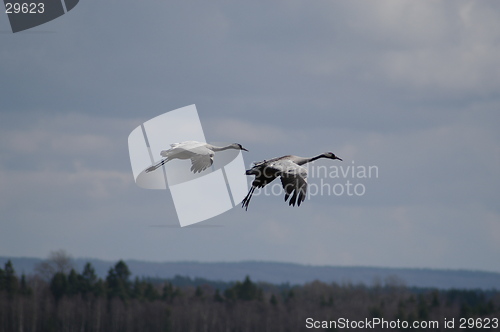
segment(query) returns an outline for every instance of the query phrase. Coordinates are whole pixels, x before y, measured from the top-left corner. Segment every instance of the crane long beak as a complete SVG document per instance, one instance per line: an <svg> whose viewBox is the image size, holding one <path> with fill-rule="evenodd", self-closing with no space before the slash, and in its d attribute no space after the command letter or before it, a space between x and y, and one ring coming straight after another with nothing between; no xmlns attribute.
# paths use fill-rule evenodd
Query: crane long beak
<svg viewBox="0 0 500 332"><path fill-rule="evenodd" d="M337 159L341 161L344 161L340 158L338 157L334 158Z"/></svg>
<svg viewBox="0 0 500 332"><path fill-rule="evenodd" d="M241 150L243 150L249 152L248 150L242 147Z"/></svg>

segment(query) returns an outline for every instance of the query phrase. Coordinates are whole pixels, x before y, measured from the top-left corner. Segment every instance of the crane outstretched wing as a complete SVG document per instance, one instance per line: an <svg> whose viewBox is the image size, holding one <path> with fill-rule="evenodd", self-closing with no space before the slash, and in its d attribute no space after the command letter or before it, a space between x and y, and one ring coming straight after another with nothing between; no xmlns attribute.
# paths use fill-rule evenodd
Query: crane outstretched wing
<svg viewBox="0 0 500 332"><path fill-rule="evenodd" d="M252 187L247 195L242 202L242 207L247 208L254 191L257 188L262 188L277 178L280 177L285 193L285 202L290 198L289 205L295 206L296 203L299 206L305 199L307 191L307 169L286 158L291 156L286 156L284 157L276 158L254 163L254 166L245 173L248 175L255 175L255 179L252 183Z"/></svg>
<svg viewBox="0 0 500 332"><path fill-rule="evenodd" d="M203 171L212 165L213 163L214 152L203 145L195 145L184 149L186 155L190 155L191 163L191 169L194 173L198 173Z"/></svg>
<svg viewBox="0 0 500 332"><path fill-rule="evenodd" d="M279 167L281 169L280 176L281 182L283 187L285 191L285 200L286 202L290 197L289 204L294 207L296 203L299 206L305 200L307 191L307 170L303 167L296 164L288 160L280 162Z"/></svg>
<svg viewBox="0 0 500 332"><path fill-rule="evenodd" d="M198 173L203 171L213 164L213 160L214 152L206 147L206 143L194 141L187 141L179 143L172 143L170 149L161 151L160 155L165 158L146 169L146 172L151 172L162 166L169 161L173 159L191 159L191 171Z"/></svg>
<svg viewBox="0 0 500 332"><path fill-rule="evenodd" d="M195 173L198 173L203 171L209 167L213 164L213 154L211 155L195 155L191 157L191 171Z"/></svg>

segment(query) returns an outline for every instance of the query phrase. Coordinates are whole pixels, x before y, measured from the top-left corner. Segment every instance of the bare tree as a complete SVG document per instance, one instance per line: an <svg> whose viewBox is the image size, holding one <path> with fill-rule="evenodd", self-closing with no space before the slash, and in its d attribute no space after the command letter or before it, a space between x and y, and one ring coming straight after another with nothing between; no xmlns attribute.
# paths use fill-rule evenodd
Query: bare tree
<svg viewBox="0 0 500 332"><path fill-rule="evenodd" d="M59 250L50 252L48 258L35 266L35 271L40 277L46 281L49 281L56 273L60 273L67 274L74 268L74 264L72 258L65 250L61 249Z"/></svg>

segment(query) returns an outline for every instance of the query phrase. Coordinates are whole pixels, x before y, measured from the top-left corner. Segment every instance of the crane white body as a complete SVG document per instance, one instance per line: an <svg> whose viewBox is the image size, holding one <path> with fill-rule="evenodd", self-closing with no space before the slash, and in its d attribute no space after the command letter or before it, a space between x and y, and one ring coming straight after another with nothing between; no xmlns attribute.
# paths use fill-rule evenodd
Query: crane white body
<svg viewBox="0 0 500 332"><path fill-rule="evenodd" d="M162 166L169 161L175 159L191 159L191 171L194 173L198 173L203 171L212 165L215 152L230 149L234 149L248 151L248 150L242 147L241 144L235 143L221 147L216 146L206 143L195 141L187 141L179 143L172 143L170 149L161 151L160 155L165 158L149 167L144 171L147 173L155 170Z"/></svg>

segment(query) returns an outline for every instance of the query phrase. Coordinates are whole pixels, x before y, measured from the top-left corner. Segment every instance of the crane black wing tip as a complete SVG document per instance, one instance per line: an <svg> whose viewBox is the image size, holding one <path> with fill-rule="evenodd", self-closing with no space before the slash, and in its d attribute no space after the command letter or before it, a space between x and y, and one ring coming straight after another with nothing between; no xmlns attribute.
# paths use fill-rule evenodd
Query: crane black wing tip
<svg viewBox="0 0 500 332"><path fill-rule="evenodd" d="M299 207L303 201L304 202L306 197L306 193L305 192L301 190L298 198L298 202L297 203Z"/></svg>

